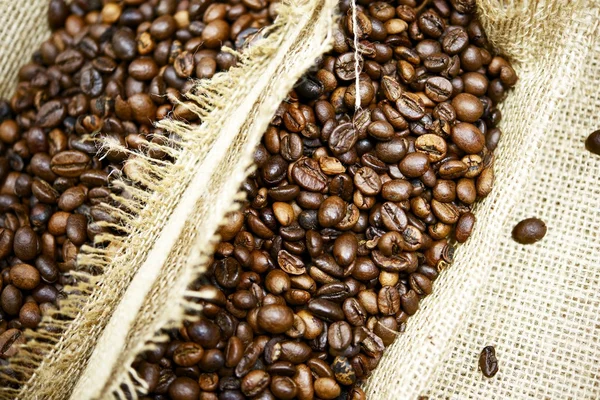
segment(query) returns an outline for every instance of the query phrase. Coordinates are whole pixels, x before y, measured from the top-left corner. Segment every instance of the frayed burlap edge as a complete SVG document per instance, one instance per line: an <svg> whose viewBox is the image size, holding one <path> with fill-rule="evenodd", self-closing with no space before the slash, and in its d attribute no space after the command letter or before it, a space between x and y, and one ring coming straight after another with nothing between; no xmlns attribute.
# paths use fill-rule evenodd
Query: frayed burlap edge
<svg viewBox="0 0 600 400"><path fill-rule="evenodd" d="M190 98L201 106L193 110L201 115L204 124L198 128L170 120L160 121L160 127L179 136L211 136L215 140L207 150L204 161L183 172L190 181L178 204L136 275L132 280L101 336L72 395L71 399L106 398L114 396L121 398L144 391L144 384L130 367L135 357L146 348L146 343L154 337L159 329L180 325L183 320L197 317L197 303L188 300L203 294L186 290L189 284L204 272L218 238L214 236L226 213L239 207L239 202L243 197L238 188L246 176L251 173L254 151L278 106L296 82L332 44L332 30L337 0L312 0L293 4L280 10L280 18L269 31L265 42L242 56L241 66L207 84L201 82ZM215 104L217 109L209 115L203 114L201 108L212 108ZM174 184L169 179L159 186ZM199 152L196 147L185 151ZM184 178L177 176L175 182Z"/></svg>
<svg viewBox="0 0 600 400"><path fill-rule="evenodd" d="M73 398L82 399L101 395L93 389L102 389L119 355L113 349L124 342L142 304L169 255L187 256L181 249L189 249L189 245L177 240L186 236L187 222L208 193L212 174L217 167L228 176L228 169L236 160L249 133L242 131L252 125L252 144L243 147L245 158L238 173L239 179L229 199L239 199L234 194L248 167L253 149L278 105L295 81L319 55L326 51L325 44L330 42L329 28L315 10L320 9L331 23L335 1L293 1L281 7L279 19L264 32L265 39L238 56L238 66L223 74L218 74L210 81L201 81L188 97L197 104L188 107L204 122L198 128L176 120L162 120L158 126L172 133L169 144L162 146L153 144L146 150L159 150L170 154L176 161L171 164L152 159L143 153L137 153L128 162L123 175L114 177L111 184L125 195L112 195L116 205L102 205L115 221L100 224L124 232L125 236L102 234L96 240L104 246L83 246L78 262L81 271L73 272L79 283L69 290L77 292L60 303L60 310L44 318L37 331L27 331L28 342L11 361L9 368L17 373L6 377L15 387L5 387L0 393L0 399L65 399L74 388L102 332L108 324L110 344L101 340L99 345L109 350L93 353L102 359L100 364L89 363L95 385L90 385L85 375ZM318 20L320 32L314 30L304 46L291 46ZM211 236L226 211L230 209L228 204L220 214L209 212L213 227L205 231ZM252 107L259 121L250 121L245 117ZM226 156L235 159L225 166L218 163ZM105 148L119 148L118 144L106 141ZM124 295L134 276L138 277L130 290ZM270 78L275 69L280 74L275 81ZM297 60L288 59L293 53L302 56ZM288 68L279 68L285 57ZM235 143L238 148L233 154L229 148ZM137 386L137 382L128 380L130 388ZM268 96L273 91L278 93L278 99ZM196 233L190 232L187 241L194 239ZM118 308L122 298L127 306ZM82 270L97 272L93 276ZM294 52L285 54L286 47ZM183 313L175 310L172 316ZM194 272L202 272L199 266Z"/></svg>

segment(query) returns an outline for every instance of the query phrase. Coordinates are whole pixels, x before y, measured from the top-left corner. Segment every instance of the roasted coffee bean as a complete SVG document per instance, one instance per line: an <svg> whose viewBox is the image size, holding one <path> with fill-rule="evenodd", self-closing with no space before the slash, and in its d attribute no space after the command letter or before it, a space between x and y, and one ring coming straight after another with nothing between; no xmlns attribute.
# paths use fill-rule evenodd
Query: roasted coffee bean
<svg viewBox="0 0 600 400"><path fill-rule="evenodd" d="M499 369L494 346L487 346L483 348L480 354L479 361L479 367L485 377L490 378L496 375Z"/></svg>
<svg viewBox="0 0 600 400"><path fill-rule="evenodd" d="M441 77L433 77L429 78L425 84L425 92L428 97L436 103L443 102L449 99L452 94L453 89L451 83L448 79Z"/></svg>
<svg viewBox="0 0 600 400"><path fill-rule="evenodd" d="M451 137L453 142L462 150L469 154L476 154L483 150L485 143L485 137L475 125L468 123L457 123L452 129Z"/></svg>
<svg viewBox="0 0 600 400"><path fill-rule="evenodd" d="M470 236L474 226L475 222L475 217L473 213L467 212L460 216L457 222L455 235L456 239L459 243L464 243Z"/></svg>
<svg viewBox="0 0 600 400"><path fill-rule="evenodd" d="M596 131L595 131L588 136L585 142L585 148L589 151L594 154L600 155L600 130Z"/></svg>
<svg viewBox="0 0 600 400"><path fill-rule="evenodd" d="M270 382L270 378L269 374L264 371L258 370L252 371L243 378L241 382L241 391L247 396L256 396L268 387Z"/></svg>
<svg viewBox="0 0 600 400"><path fill-rule="evenodd" d="M463 121L472 123L477 121L483 114L484 110L483 105L479 99L473 95L468 93L461 93L456 96L452 101L452 105L456 113L457 118Z"/></svg>
<svg viewBox="0 0 600 400"><path fill-rule="evenodd" d="M414 152L406 155L399 164L400 171L406 176L410 178L414 178L422 176L429 168L429 160L428 156L423 153L419 152Z"/></svg>
<svg viewBox="0 0 600 400"><path fill-rule="evenodd" d="M310 159L302 159L297 161L292 168L291 174L296 184L307 190L315 192L322 192L326 187L327 183L327 179L320 169L317 161Z"/></svg>
<svg viewBox="0 0 600 400"><path fill-rule="evenodd" d="M337 398L341 393L341 389L337 382L333 379L328 377L325 377L316 379L314 383L315 393L319 398L325 399L329 400Z"/></svg>
<svg viewBox="0 0 600 400"><path fill-rule="evenodd" d="M337 155L348 152L356 143L358 136L356 131L352 123L346 123L338 126L334 129L329 138L329 146L333 153Z"/></svg>
<svg viewBox="0 0 600 400"><path fill-rule="evenodd" d="M175 400L190 400L197 399L200 393L200 389L198 383L194 380L188 377L176 377L168 387L168 393L171 398Z"/></svg>
<svg viewBox="0 0 600 400"><path fill-rule="evenodd" d="M295 382L291 378L283 376L275 376L271 378L270 389L274 396L279 399L284 400L290 400L296 397L298 389Z"/></svg>
<svg viewBox="0 0 600 400"><path fill-rule="evenodd" d="M338 321L330 325L328 331L328 339L329 345L332 349L339 350L343 350L347 348L350 344L352 340L352 329L348 323L344 321Z"/></svg>
<svg viewBox="0 0 600 400"><path fill-rule="evenodd" d="M31 290L35 288L40 282L40 274L36 268L30 265L26 264L17 264L10 268L10 280L14 286L20 289L27 290Z"/></svg>
<svg viewBox="0 0 600 400"><path fill-rule="evenodd" d="M36 123L39 127L44 128L53 128L57 126L61 123L63 119L66 115L66 108L60 101L56 100L52 100L44 104L39 110L36 117Z"/></svg>
<svg viewBox="0 0 600 400"><path fill-rule="evenodd" d="M179 345L175 350L173 356L173 360L176 364L184 367L188 367L192 366L196 364L202 359L204 352L201 346L195 343L191 342L187 342Z"/></svg>
<svg viewBox="0 0 600 400"><path fill-rule="evenodd" d="M278 333L282 333L292 328L294 321L293 311L289 307L277 305L267 305L260 308L257 317L258 325L267 332L276 334Z"/></svg>
<svg viewBox="0 0 600 400"><path fill-rule="evenodd" d="M535 218L528 218L521 221L514 227L512 232L512 236L514 240L521 244L532 244L539 241L544 238L547 232L547 228L545 223L541 219Z"/></svg>
<svg viewBox="0 0 600 400"><path fill-rule="evenodd" d="M39 239L37 235L30 226L25 226L20 228L15 232L13 246L13 250L16 256L21 260L26 261L34 259L40 250L40 246Z"/></svg>
<svg viewBox="0 0 600 400"><path fill-rule="evenodd" d="M408 92L404 92L401 97L397 101L396 106L401 115L405 118L412 121L421 119L425 115L425 111L423 101L418 95Z"/></svg>
<svg viewBox="0 0 600 400"><path fill-rule="evenodd" d="M318 215L318 221L321 226L325 228L331 227L335 225L341 221L344 217L346 210L346 206L344 201L340 197L336 196L331 196L324 200L319 208Z"/></svg>
<svg viewBox="0 0 600 400"><path fill-rule="evenodd" d="M0 357L5 359L9 358L15 355L18 351L18 346L25 344L25 338L23 334L20 330L16 329L9 329L0 335Z"/></svg>

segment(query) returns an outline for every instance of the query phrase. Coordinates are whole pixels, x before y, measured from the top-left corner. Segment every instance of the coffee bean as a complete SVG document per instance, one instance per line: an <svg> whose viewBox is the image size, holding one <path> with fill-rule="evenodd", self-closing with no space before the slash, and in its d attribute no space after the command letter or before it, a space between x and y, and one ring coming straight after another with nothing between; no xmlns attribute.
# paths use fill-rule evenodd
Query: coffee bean
<svg viewBox="0 0 600 400"><path fill-rule="evenodd" d="M521 244L532 244L542 239L546 235L547 229L546 225L541 219L535 218L528 218L521 221L514 227L512 232L512 236L514 240Z"/></svg>
<svg viewBox="0 0 600 400"><path fill-rule="evenodd" d="M268 305L260 308L257 318L258 323L261 328L270 333L282 333L290 329L294 322L293 314L292 310L288 307L276 305Z"/></svg>
<svg viewBox="0 0 600 400"><path fill-rule="evenodd" d="M397 100L396 106L401 115L405 118L409 120L418 120L422 118L425 114L424 105L422 99L418 95L408 92L404 92L401 97Z"/></svg>
<svg viewBox="0 0 600 400"><path fill-rule="evenodd" d="M331 196L324 200L319 208L318 215L318 220L320 225L325 228L331 227L335 225L340 222L343 218L345 214L346 208L345 202L341 198L337 196Z"/></svg>
<svg viewBox="0 0 600 400"><path fill-rule="evenodd" d="M16 286L12 285L7 285L2 291L0 295L0 304L4 312L9 315L14 316L18 315L21 307L23 303L23 297L22 293Z"/></svg>
<svg viewBox="0 0 600 400"><path fill-rule="evenodd" d="M456 116L461 120L467 122L476 122L483 114L484 110L483 105L479 99L473 95L468 93L461 93L455 97L452 101L452 105L456 112Z"/></svg>
<svg viewBox="0 0 600 400"><path fill-rule="evenodd" d="M368 196L373 196L379 193L381 190L382 183L380 178L377 174L372 168L366 167L362 167L355 173L354 180L355 186L364 194Z"/></svg>
<svg viewBox="0 0 600 400"><path fill-rule="evenodd" d="M308 302L308 310L317 316L326 320L333 321L340 321L344 319L344 313L339 305L328 300L322 299L314 299Z"/></svg>
<svg viewBox="0 0 600 400"><path fill-rule="evenodd" d="M264 371L258 370L252 371L243 378L241 382L241 389L244 395L253 397L257 395L268 387L270 383L270 378L269 374Z"/></svg>
<svg viewBox="0 0 600 400"><path fill-rule="evenodd" d="M350 326L347 322L343 321L338 321L330 325L328 332L328 339L329 345L332 349L339 350L343 350L349 346L352 340L352 330Z"/></svg>
<svg viewBox="0 0 600 400"><path fill-rule="evenodd" d="M88 155L79 151L73 150L66 150L57 154L52 158L50 166L53 173L63 177L79 177L90 165L90 159Z"/></svg>
<svg viewBox="0 0 600 400"><path fill-rule="evenodd" d="M196 364L202 359L204 352L201 346L195 343L191 342L187 342L179 345L175 350L173 356L173 360L176 364L184 367L188 367Z"/></svg>
<svg viewBox="0 0 600 400"><path fill-rule="evenodd" d="M104 85L102 77L98 71L92 68L88 68L83 71L81 75L80 86L82 92L86 95L90 97L96 97L100 95L104 89Z"/></svg>
<svg viewBox="0 0 600 400"><path fill-rule="evenodd" d="M496 375L499 369L498 366L498 361L496 357L495 350L494 346L487 346L483 348L480 354L479 361L479 367L485 377L490 378Z"/></svg>
<svg viewBox="0 0 600 400"><path fill-rule="evenodd" d="M40 280L40 275L37 269L30 265L26 264L18 264L10 268L10 278L13 285L20 289L27 290L32 290L39 284Z"/></svg>
<svg viewBox="0 0 600 400"><path fill-rule="evenodd" d="M426 172L429 167L429 160L428 156L420 152L416 152L414 153L410 153L405 156L399 164L400 171L406 176L412 178L420 177Z"/></svg>
<svg viewBox="0 0 600 400"><path fill-rule="evenodd" d="M66 114L66 108L60 101L56 100L52 100L44 104L39 110L36 117L36 125L43 128L53 128L59 125L62 121Z"/></svg>
<svg viewBox="0 0 600 400"><path fill-rule="evenodd" d="M116 31L112 37L111 42L116 56L123 60L132 60L135 58L137 51L137 47L135 37L133 31L127 28L121 28Z"/></svg>
<svg viewBox="0 0 600 400"><path fill-rule="evenodd" d="M358 137L353 125L354 124L349 123L338 125L335 129L334 129L329 138L329 146L333 153L337 155L348 152L356 143Z"/></svg>
<svg viewBox="0 0 600 400"><path fill-rule="evenodd" d="M441 77L433 77L429 78L425 84L425 92L428 97L435 102L443 102L449 99L452 94L453 89L450 81L445 78Z"/></svg>
<svg viewBox="0 0 600 400"><path fill-rule="evenodd" d="M299 258L291 254L287 250L282 250L278 252L277 258L277 262L281 269L288 274L293 275L301 275L305 273L306 269L303 261Z"/></svg>
<svg viewBox="0 0 600 400"><path fill-rule="evenodd" d="M21 260L26 261L34 259L40 250L40 246L39 239L37 235L30 226L25 226L20 228L15 232L13 246L13 250L16 256Z"/></svg>
<svg viewBox="0 0 600 400"><path fill-rule="evenodd" d="M464 243L468 239L471 234L473 227L475 223L475 218L474 213L468 212L460 216L457 222L456 230L455 234L456 240L460 243Z"/></svg>
<svg viewBox="0 0 600 400"><path fill-rule="evenodd" d="M407 227L408 221L405 213L399 206L392 202L385 202L381 207L381 220L383 224L388 230L402 232Z"/></svg>
<svg viewBox="0 0 600 400"><path fill-rule="evenodd" d="M188 377L178 377L172 381L172 382L168 387L168 392L170 397L174 400L194 400L198 398L200 391L198 384L196 381Z"/></svg>
<svg viewBox="0 0 600 400"><path fill-rule="evenodd" d="M21 331L17 329L9 329L0 335L0 358L6 359L11 357L18 353L19 347L25 343L25 338Z"/></svg>
<svg viewBox="0 0 600 400"><path fill-rule="evenodd" d="M292 168L291 174L296 184L309 191L318 192L322 191L326 188L327 182L326 176L321 171L317 161L310 159L302 159L297 161Z"/></svg>
<svg viewBox="0 0 600 400"><path fill-rule="evenodd" d="M458 123L452 128L451 137L453 142L462 150L470 154L476 154L483 150L485 143L485 137L477 127L469 123Z"/></svg>
<svg viewBox="0 0 600 400"><path fill-rule="evenodd" d="M274 376L271 380L270 389L274 396L279 399L286 400L290 400L295 398L298 390L295 382L291 378L282 376Z"/></svg>
<svg viewBox="0 0 600 400"><path fill-rule="evenodd" d="M356 257L358 249L358 241L355 235L351 233L345 233L337 238L334 243L333 250L333 254L336 261L341 267L346 267L353 263Z"/></svg>
<svg viewBox="0 0 600 400"><path fill-rule="evenodd" d="M315 393L319 398L326 399L334 399L338 397L341 393L341 389L337 382L331 378L325 377L316 379L314 383Z"/></svg>
<svg viewBox="0 0 600 400"><path fill-rule="evenodd" d="M585 148L589 151L594 154L600 155L600 130L596 131L595 131L589 135L585 142Z"/></svg>

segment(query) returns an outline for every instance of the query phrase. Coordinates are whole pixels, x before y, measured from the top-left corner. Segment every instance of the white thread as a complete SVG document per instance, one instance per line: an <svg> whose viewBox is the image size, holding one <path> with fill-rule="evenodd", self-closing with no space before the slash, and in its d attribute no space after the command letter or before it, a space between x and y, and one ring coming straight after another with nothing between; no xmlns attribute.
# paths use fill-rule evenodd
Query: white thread
<svg viewBox="0 0 600 400"><path fill-rule="evenodd" d="M356 86L355 95L355 113L361 108L361 104L360 87L359 89L360 81L359 75L360 73L360 56L359 51L358 32L357 34L358 28L357 13L356 0L352 0L352 4L351 6L352 10L353 30L353 36L355 59L354 63L355 65L355 88Z"/></svg>

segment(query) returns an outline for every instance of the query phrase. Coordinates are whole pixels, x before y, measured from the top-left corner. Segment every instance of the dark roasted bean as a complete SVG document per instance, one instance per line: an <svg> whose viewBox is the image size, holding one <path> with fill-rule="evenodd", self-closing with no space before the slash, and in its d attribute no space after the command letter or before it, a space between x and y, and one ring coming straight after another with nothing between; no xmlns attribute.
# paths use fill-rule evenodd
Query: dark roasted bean
<svg viewBox="0 0 600 400"><path fill-rule="evenodd" d="M498 366L498 361L496 357L495 350L494 346L487 346L480 352L479 363L479 367L485 377L490 378L496 375L499 369Z"/></svg>
<svg viewBox="0 0 600 400"><path fill-rule="evenodd" d="M535 218L528 218L521 221L513 228L512 235L513 239L519 243L524 244L531 244L536 242L542 239L546 235L547 229L546 225L541 219Z"/></svg>

